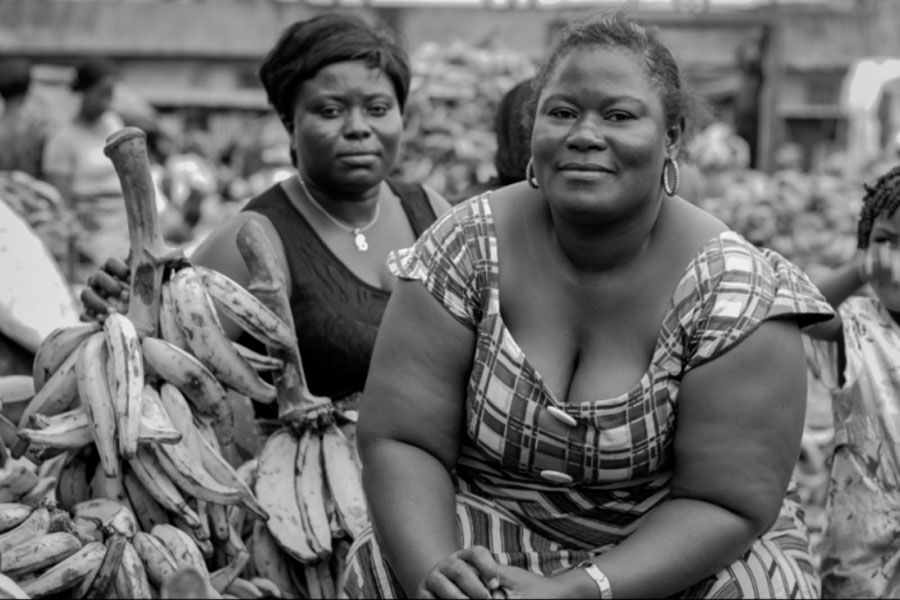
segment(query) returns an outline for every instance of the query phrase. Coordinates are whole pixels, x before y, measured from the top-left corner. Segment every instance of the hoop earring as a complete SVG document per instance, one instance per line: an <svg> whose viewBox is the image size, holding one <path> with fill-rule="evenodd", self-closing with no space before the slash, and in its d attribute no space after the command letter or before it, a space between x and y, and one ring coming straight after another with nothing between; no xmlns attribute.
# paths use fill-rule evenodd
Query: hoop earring
<svg viewBox="0 0 900 600"><path fill-rule="evenodd" d="M662 176L662 182L664 190L669 196L673 196L677 193L680 183L680 173L678 164L676 159L667 156L664 161L664 164ZM673 167L674 173L674 185L671 184L669 180L669 166Z"/></svg>
<svg viewBox="0 0 900 600"><path fill-rule="evenodd" d="M526 166L525 178L530 187L534 189L539 189L539 184L534 174L533 158L529 158L529 160Z"/></svg>

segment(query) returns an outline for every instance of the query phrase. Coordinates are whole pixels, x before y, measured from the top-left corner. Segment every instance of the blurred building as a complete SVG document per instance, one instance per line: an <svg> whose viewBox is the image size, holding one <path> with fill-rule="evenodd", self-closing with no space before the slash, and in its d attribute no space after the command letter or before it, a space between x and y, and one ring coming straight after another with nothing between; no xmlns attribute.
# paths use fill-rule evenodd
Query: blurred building
<svg viewBox="0 0 900 600"><path fill-rule="evenodd" d="M117 60L127 87L159 111L176 111L186 119L198 121L225 136L243 128L247 117L264 118L269 113L255 73L259 61L286 23L325 10L351 10L387 24L400 34L411 51L427 43L449 44L459 40L482 47L497 46L525 52L538 59L563 21L582 12L620 7L621 2L549 0L444 0L427 3L417 0L0 0L0 54L25 55L57 72L84 56L102 54ZM659 25L693 86L722 115L727 116L750 142L756 167L769 169L777 149L788 143L799 144L808 163L817 151L847 143L848 115L841 103L841 88L855 61L873 56L900 56L900 2L873 0L642 0L625 3L632 14Z"/></svg>

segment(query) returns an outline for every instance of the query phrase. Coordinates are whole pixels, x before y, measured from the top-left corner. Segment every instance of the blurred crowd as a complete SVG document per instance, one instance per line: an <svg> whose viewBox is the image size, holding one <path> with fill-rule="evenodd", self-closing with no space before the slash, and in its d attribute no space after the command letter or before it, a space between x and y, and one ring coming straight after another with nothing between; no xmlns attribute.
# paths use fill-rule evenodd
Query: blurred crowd
<svg viewBox="0 0 900 600"><path fill-rule="evenodd" d="M139 126L147 135L147 144L163 235L171 244L189 246L199 241L204 233L238 210L247 199L287 174L291 169L287 139L273 139L262 122L258 134L225 145L214 143L208 131L198 126L187 125L177 115L161 114L146 105L139 110L115 102L118 79L116 65L104 59L88 59L74 68L69 88L77 106L59 105L40 92L34 78L35 65L22 58L0 58L0 200L22 217L43 241L70 285L77 288L105 256L127 253L127 226L118 178L110 161L103 154L106 137L125 126Z"/></svg>

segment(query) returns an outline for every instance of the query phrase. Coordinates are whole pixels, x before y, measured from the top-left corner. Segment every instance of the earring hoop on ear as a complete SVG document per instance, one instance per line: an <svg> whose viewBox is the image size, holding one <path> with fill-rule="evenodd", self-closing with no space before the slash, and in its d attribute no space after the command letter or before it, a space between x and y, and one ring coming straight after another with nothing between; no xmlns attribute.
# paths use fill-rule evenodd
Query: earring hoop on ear
<svg viewBox="0 0 900 600"><path fill-rule="evenodd" d="M529 158L529 160L526 166L525 178L530 187L534 189L539 189L539 184L535 176L534 171L533 158Z"/></svg>
<svg viewBox="0 0 900 600"><path fill-rule="evenodd" d="M679 166L677 160L667 156L664 161L664 165L662 175L662 182L664 190L670 197L675 195L677 193L680 183L680 175ZM674 186L669 180L669 167L671 167L674 172Z"/></svg>

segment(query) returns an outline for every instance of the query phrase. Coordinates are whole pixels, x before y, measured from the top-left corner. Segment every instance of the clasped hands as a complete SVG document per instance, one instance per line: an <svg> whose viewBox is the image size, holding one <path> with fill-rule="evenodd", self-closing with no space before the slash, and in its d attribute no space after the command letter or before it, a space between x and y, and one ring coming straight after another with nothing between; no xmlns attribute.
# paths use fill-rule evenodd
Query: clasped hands
<svg viewBox="0 0 900 600"><path fill-rule="evenodd" d="M416 591L415 597L423 599L475 599L496 600L534 598L567 598L565 587L557 580L552 577L538 575L527 570L498 563L488 549L482 546L473 546L455 552L438 562L425 576Z"/></svg>

